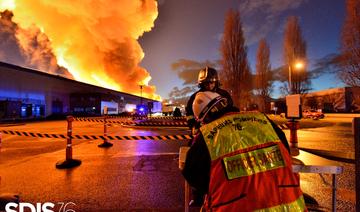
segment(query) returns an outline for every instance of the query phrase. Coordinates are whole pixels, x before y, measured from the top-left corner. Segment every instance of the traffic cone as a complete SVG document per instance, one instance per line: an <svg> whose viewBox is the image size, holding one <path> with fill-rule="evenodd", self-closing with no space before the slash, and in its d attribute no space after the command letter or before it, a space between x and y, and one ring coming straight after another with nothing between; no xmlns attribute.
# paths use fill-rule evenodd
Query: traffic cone
<svg viewBox="0 0 360 212"><path fill-rule="evenodd" d="M72 116L68 116L67 119L68 126L67 129L67 139L66 154L66 158L64 161L60 161L56 163L56 168L60 169L64 169L71 168L78 166L81 164L81 161L76 159L73 159L72 156L72 122L74 121L74 117Z"/></svg>
<svg viewBox="0 0 360 212"><path fill-rule="evenodd" d="M104 138L103 143L98 145L98 147L105 148L112 147L113 145L112 143L108 142L107 137L106 139L107 135L107 124L106 115L104 115Z"/></svg>

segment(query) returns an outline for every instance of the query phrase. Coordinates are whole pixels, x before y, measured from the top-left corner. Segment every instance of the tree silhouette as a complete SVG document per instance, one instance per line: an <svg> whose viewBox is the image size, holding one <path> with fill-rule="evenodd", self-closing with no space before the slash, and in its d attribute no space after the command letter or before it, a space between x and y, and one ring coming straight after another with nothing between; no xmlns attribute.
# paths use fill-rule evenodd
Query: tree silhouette
<svg viewBox="0 0 360 212"><path fill-rule="evenodd" d="M298 22L298 17L292 16L287 19L287 21L284 33L284 49L283 53L285 65L284 71L283 73L289 77L288 89L288 93L293 94L302 94L307 92L310 88L311 83L309 77L309 75L304 66L301 70L296 70L295 65L300 60L304 65L307 61L306 50L306 41L302 38L301 29ZM291 81L291 89L290 86L290 79Z"/></svg>
<svg viewBox="0 0 360 212"><path fill-rule="evenodd" d="M221 63L223 67L222 77L222 81L225 89L229 91L233 99L235 105L241 109L248 108L251 100L251 93L252 83L250 70L247 59L247 48L244 43L245 43L243 34L242 25L239 12L233 10L229 10L226 15L224 27L224 32L221 43L220 51L222 56Z"/></svg>
<svg viewBox="0 0 360 212"><path fill-rule="evenodd" d="M360 86L360 0L346 0L346 16L343 27L341 37L341 46L340 67L339 76L345 84L352 86Z"/></svg>
<svg viewBox="0 0 360 212"><path fill-rule="evenodd" d="M257 52L256 70L255 81L255 85L256 93L260 98L260 107L259 107L262 112L268 112L267 107L266 106L270 98L270 96L272 92L272 75L270 61L269 56L270 58L270 50L268 45L265 39L261 39L259 43L259 46Z"/></svg>

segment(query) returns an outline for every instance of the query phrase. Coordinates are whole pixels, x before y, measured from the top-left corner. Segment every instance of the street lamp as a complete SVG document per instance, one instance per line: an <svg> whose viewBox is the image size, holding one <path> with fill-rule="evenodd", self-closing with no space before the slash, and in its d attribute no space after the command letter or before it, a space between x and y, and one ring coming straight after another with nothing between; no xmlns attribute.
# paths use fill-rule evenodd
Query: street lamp
<svg viewBox="0 0 360 212"><path fill-rule="evenodd" d="M292 67L289 63L288 69L289 67L289 86L290 94L293 94L294 92L292 80ZM296 61L294 65L293 65L295 69L295 70L299 70L303 69L304 65L305 64L301 61Z"/></svg>
<svg viewBox="0 0 360 212"><path fill-rule="evenodd" d="M295 69L300 70L304 67L304 63L300 61L299 61L295 63Z"/></svg>

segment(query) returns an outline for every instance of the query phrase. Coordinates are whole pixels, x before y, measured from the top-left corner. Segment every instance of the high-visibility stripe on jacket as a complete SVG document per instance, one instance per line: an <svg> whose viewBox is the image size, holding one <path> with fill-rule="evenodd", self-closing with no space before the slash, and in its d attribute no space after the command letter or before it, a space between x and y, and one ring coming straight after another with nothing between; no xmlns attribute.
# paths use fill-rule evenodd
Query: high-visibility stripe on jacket
<svg viewBox="0 0 360 212"><path fill-rule="evenodd" d="M210 154L211 162L209 191L205 203L205 209L212 211L306 211L305 203L299 185L299 180L296 175L292 172L291 157L279 138L268 119L264 114L256 112L250 112L246 113L238 113L225 116L205 125L200 128Z"/></svg>

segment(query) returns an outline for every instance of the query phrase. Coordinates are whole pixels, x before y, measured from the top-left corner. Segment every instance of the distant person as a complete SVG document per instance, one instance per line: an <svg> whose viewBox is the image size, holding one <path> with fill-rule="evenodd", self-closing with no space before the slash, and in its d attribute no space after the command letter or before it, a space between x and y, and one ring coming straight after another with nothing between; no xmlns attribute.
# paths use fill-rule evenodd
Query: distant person
<svg viewBox="0 0 360 212"><path fill-rule="evenodd" d="M205 91L197 93L193 105L194 116L202 124L193 144L188 151L184 168L182 172L187 182L199 192L206 194L203 209L208 211L306 211L303 195L299 185L299 178L292 170L292 161L285 135L265 114L258 112L237 112L227 103L227 99L214 92Z"/></svg>
<svg viewBox="0 0 360 212"><path fill-rule="evenodd" d="M192 94L187 103L187 105L185 109L187 122L188 122L189 129L194 130L194 128L198 128L194 115L193 109L192 108L193 102L197 93L199 92L206 91L212 91L217 93L221 96L226 98L228 102L229 105L233 105L233 101L230 94L227 91L220 88L220 83L217 71L213 68L209 67L205 67L204 69L201 69L198 75L198 85L200 89L196 92Z"/></svg>
<svg viewBox="0 0 360 212"><path fill-rule="evenodd" d="M174 117L181 117L182 115L180 110L181 109L177 107L174 109L173 116Z"/></svg>

